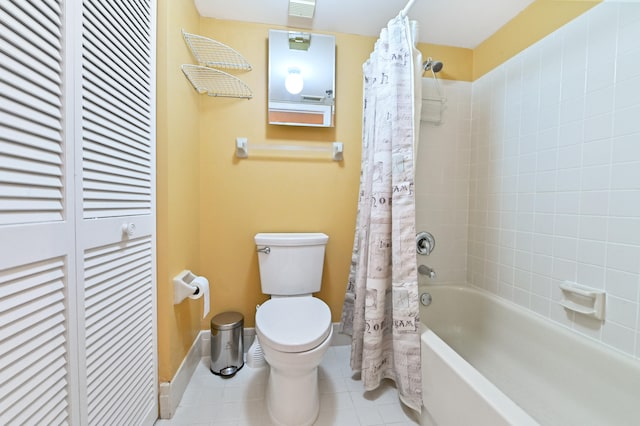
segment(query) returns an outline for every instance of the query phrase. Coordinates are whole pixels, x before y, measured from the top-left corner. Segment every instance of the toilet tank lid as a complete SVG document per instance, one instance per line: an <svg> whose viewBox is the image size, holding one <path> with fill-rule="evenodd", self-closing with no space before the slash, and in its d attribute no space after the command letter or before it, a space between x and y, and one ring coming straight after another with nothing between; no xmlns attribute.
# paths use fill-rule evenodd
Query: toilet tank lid
<svg viewBox="0 0 640 426"><path fill-rule="evenodd" d="M257 233L254 238L256 245L293 246L326 244L329 238L327 234L321 233Z"/></svg>

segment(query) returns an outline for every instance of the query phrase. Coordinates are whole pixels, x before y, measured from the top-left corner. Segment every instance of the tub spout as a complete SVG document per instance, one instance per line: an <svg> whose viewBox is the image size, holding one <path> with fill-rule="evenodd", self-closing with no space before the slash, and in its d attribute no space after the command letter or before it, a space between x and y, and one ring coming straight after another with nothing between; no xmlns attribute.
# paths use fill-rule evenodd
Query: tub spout
<svg viewBox="0 0 640 426"><path fill-rule="evenodd" d="M430 278L431 279L435 279L436 277L436 273L434 269L425 265L419 265L418 269L418 273L422 275L424 275Z"/></svg>

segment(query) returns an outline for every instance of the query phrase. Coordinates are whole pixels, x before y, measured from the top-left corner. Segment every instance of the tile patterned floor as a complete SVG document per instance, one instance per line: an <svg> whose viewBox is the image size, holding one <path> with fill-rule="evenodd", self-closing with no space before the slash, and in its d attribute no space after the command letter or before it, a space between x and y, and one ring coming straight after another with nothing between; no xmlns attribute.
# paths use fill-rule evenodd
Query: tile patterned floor
<svg viewBox="0 0 640 426"><path fill-rule="evenodd" d="M157 420L156 426L232 426L271 426L265 404L264 395L268 374L268 368L254 369L246 366L231 379L223 379L210 373L208 366L209 359L204 357L191 379L174 417L170 420ZM328 351L319 368L320 412L314 426L366 426L383 425L414 426L419 424L418 416L399 402L393 381L387 381L377 390L365 393L361 381L353 378L349 364L350 346L332 346Z"/></svg>

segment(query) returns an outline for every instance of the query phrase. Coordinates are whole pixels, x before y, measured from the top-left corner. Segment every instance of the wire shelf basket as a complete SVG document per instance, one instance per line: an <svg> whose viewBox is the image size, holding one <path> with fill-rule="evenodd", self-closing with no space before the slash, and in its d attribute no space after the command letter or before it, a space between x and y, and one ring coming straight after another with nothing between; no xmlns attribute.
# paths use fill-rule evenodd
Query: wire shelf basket
<svg viewBox="0 0 640 426"><path fill-rule="evenodd" d="M204 93L214 97L230 97L251 99L253 95L251 90L246 84L236 77L219 70L203 66L187 64L183 64L181 68L186 77L197 91L202 94Z"/></svg>
<svg viewBox="0 0 640 426"><path fill-rule="evenodd" d="M248 61L242 55L232 48L224 44L209 38L187 32L182 30L183 36L192 53L200 65L210 67L250 71L252 68Z"/></svg>

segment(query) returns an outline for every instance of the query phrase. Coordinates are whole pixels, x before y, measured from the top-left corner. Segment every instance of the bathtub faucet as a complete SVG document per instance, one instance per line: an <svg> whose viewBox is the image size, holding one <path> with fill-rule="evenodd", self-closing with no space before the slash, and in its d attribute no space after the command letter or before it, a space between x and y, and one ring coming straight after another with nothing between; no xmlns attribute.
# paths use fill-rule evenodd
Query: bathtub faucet
<svg viewBox="0 0 640 426"><path fill-rule="evenodd" d="M422 275L424 275L430 278L431 279L435 279L436 277L436 273L434 269L425 265L419 265L418 269L418 273Z"/></svg>

